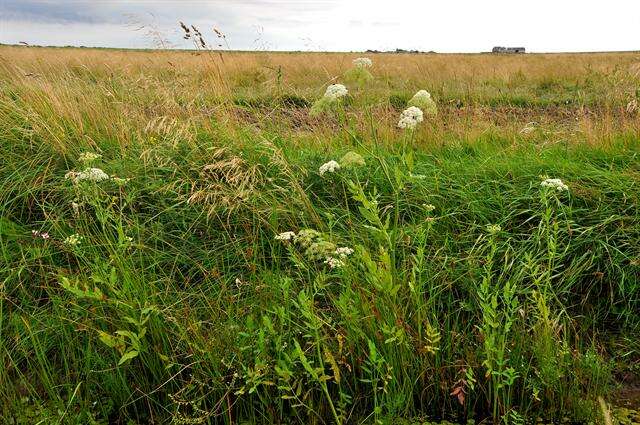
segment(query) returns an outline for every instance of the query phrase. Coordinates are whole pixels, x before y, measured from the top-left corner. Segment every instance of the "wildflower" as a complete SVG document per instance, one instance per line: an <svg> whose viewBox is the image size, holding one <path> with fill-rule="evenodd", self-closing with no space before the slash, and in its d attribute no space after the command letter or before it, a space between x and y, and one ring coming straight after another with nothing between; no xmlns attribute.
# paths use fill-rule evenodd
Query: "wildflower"
<svg viewBox="0 0 640 425"><path fill-rule="evenodd" d="M502 230L500 225L494 224L488 224L486 227L487 232L492 235L494 235L498 233Z"/></svg>
<svg viewBox="0 0 640 425"><path fill-rule="evenodd" d="M344 266L344 262L341 260L337 258L333 257L327 257L324 261L324 263L328 265L332 269L339 268L343 266Z"/></svg>
<svg viewBox="0 0 640 425"><path fill-rule="evenodd" d="M64 241L65 244L70 246L71 247L75 247L79 245L82 241L83 237L77 234L73 234L66 238Z"/></svg>
<svg viewBox="0 0 640 425"><path fill-rule="evenodd" d="M80 154L78 158L80 162L86 163L90 163L102 157L102 155L96 153L90 152L84 152Z"/></svg>
<svg viewBox="0 0 640 425"><path fill-rule="evenodd" d="M365 162L364 158L359 154L355 152L351 151L345 154L340 160L340 165L347 168L358 166L364 166Z"/></svg>
<svg viewBox="0 0 640 425"><path fill-rule="evenodd" d="M35 238L41 238L45 240L49 239L50 237L51 236L47 233L49 232L41 232L36 230L32 230L32 237Z"/></svg>
<svg viewBox="0 0 640 425"><path fill-rule="evenodd" d="M71 206L73 210L74 215L77 216L79 215L79 211L80 205L76 202L71 202Z"/></svg>
<svg viewBox="0 0 640 425"><path fill-rule="evenodd" d="M414 179L417 180L424 180L428 177L427 176L423 174L419 174L409 173L409 176Z"/></svg>
<svg viewBox="0 0 640 425"><path fill-rule="evenodd" d="M338 257L343 259L352 254L355 251L351 248L347 247L340 247L335 250L335 254L339 256Z"/></svg>
<svg viewBox="0 0 640 425"><path fill-rule="evenodd" d="M84 171L78 172L71 171L65 174L65 179L71 179L75 183L80 181L87 180L95 182L98 182L109 179L109 175L99 168L86 168Z"/></svg>
<svg viewBox="0 0 640 425"><path fill-rule="evenodd" d="M547 178L541 182L541 186L544 187L554 189L558 191L559 192L564 191L568 191L569 189L567 185L560 179L552 178Z"/></svg>
<svg viewBox="0 0 640 425"><path fill-rule="evenodd" d="M331 101L335 101L342 97L346 96L348 92L347 88L341 84L333 84L328 86L323 97Z"/></svg>
<svg viewBox="0 0 640 425"><path fill-rule="evenodd" d="M405 129L414 129L419 123L423 121L423 114L422 110L415 106L411 106L404 110L401 115L398 123L398 127Z"/></svg>
<svg viewBox="0 0 640 425"><path fill-rule="evenodd" d="M326 172L334 172L340 169L341 167L339 163L334 160L332 160L324 164L319 167L319 173L322 177Z"/></svg>
<svg viewBox="0 0 640 425"><path fill-rule="evenodd" d="M435 206L431 204L423 204L422 203L423 209L424 207L427 212L431 212L435 210Z"/></svg>
<svg viewBox="0 0 640 425"><path fill-rule="evenodd" d="M357 67L362 68L368 68L372 67L372 61L370 58L362 57L361 58L357 58L353 60L353 64Z"/></svg>
<svg viewBox="0 0 640 425"><path fill-rule="evenodd" d="M288 241L289 241L295 238L296 236L295 232L290 231L286 231L275 236L275 240Z"/></svg>
<svg viewBox="0 0 640 425"><path fill-rule="evenodd" d="M310 244L305 251L305 255L309 258L315 260L319 260L326 257L331 255L335 252L336 248L335 244L331 242L320 239Z"/></svg>
<svg viewBox="0 0 640 425"><path fill-rule="evenodd" d="M295 242L305 247L310 245L321 238L321 233L313 229L301 229L295 237Z"/></svg>
<svg viewBox="0 0 640 425"><path fill-rule="evenodd" d="M348 91L344 85L340 84L332 84L327 87L325 93L322 98L318 99L312 106L310 112L311 116L316 116L324 112L331 110L333 105L337 103L341 98L347 95Z"/></svg>
<svg viewBox="0 0 640 425"><path fill-rule="evenodd" d="M430 93L425 90L420 90L408 101L408 106L414 106L420 109L428 115L434 116L437 115L437 106L435 102L432 98Z"/></svg>

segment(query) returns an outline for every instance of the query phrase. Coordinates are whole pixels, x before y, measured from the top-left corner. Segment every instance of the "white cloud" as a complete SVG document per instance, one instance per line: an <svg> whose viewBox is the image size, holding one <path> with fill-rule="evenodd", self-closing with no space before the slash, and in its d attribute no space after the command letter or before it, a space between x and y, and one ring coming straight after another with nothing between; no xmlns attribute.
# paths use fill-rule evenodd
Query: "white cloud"
<svg viewBox="0 0 640 425"><path fill-rule="evenodd" d="M393 49L397 48L441 51L485 51L496 45L522 45L533 51L639 50L635 28L640 24L640 3L624 0L610 0L606 2L595 0L572 1L545 0L522 2L499 0L450 0L446 2L402 0L284 1L267 0L257 1L104 1L72 0L61 1L33 0L1 0L0 5L0 41L10 43L25 41L32 44L109 46L120 47L152 47L152 42L127 24L133 14L139 23L153 23L180 47L190 47L181 39L177 21L199 26L209 41L215 40L212 29L218 27L227 34L230 47L240 49L269 48L283 50L316 49L337 50Z"/></svg>

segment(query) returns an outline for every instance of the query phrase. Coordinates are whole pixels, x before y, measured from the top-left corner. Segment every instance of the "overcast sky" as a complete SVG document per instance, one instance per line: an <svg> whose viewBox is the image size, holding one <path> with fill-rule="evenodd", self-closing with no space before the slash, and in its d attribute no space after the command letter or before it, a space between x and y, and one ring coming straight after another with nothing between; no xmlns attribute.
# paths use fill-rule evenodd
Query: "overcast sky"
<svg viewBox="0 0 640 425"><path fill-rule="evenodd" d="M226 34L229 47L233 49L264 50L319 50L342 51L374 49L383 50L399 48L443 52L476 52L489 50L495 45L524 46L530 51L546 52L567 51L640 50L640 1L636 0L390 0L383 1L373 0L228 0L194 1L142 0L132 1L110 0L0 0L0 42L45 45L64 45L143 48L156 46L161 39L176 48L190 47L189 43L182 39L178 21L196 25L209 42L217 41L212 28L217 27Z"/></svg>

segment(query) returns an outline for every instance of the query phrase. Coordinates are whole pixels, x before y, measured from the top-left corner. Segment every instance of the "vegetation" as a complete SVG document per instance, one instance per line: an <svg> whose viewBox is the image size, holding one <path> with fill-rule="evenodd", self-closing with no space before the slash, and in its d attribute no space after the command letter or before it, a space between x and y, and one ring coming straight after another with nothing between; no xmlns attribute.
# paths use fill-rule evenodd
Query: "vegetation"
<svg viewBox="0 0 640 425"><path fill-rule="evenodd" d="M634 390L640 368L640 125L637 109L639 80L636 54L542 55L375 55L366 77L309 113L330 84L344 83L356 55L210 52L148 52L0 47L0 141L0 409L4 423L405 423L401 419L520 423L536 419L610 422L608 409ZM399 116L420 88L432 93L423 120L398 129ZM634 406L624 406L622 423L635 420Z"/></svg>

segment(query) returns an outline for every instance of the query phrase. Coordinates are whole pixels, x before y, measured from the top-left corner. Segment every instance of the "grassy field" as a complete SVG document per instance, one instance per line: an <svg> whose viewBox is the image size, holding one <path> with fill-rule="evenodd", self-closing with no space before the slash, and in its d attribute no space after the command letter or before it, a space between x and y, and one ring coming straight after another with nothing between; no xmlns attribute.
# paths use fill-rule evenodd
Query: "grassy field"
<svg viewBox="0 0 640 425"><path fill-rule="evenodd" d="M637 411L640 359L640 53L521 55L374 54L372 68L354 69L356 54L133 51L0 47L0 411L2 423L349 424L422 423L439 420L518 424L538 419L607 423L640 421ZM413 129L398 128L399 117L420 89L429 91L437 108ZM349 94L334 100L323 97L328 84L345 84Z"/></svg>

